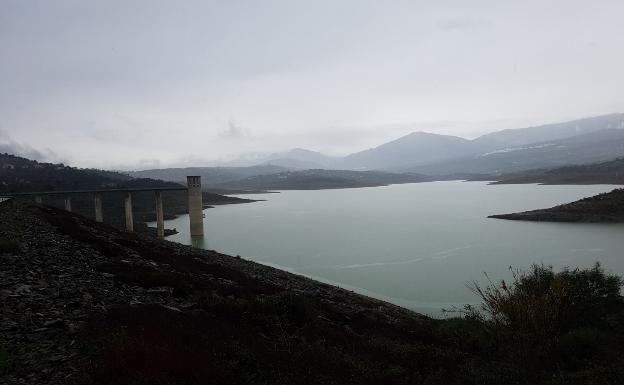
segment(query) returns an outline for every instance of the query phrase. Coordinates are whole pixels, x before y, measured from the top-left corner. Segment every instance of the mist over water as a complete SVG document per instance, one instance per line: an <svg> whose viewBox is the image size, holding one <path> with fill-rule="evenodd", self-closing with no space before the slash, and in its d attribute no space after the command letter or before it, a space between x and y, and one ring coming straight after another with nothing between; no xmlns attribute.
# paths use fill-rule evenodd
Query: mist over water
<svg viewBox="0 0 624 385"><path fill-rule="evenodd" d="M465 285L474 280L485 282L485 271L493 281L510 277L509 267L527 268L533 263L544 263L556 267L587 267L599 261L607 269L620 274L624 274L624 260L621 255L624 244L624 224L550 223L526 222L488 219L488 215L544 208L609 191L617 187L604 185L584 186L490 185L484 182L449 181L354 189L307 191L284 191L280 193L242 196L266 201L247 204L220 206L205 210L203 247L234 255L308 276L428 314L440 317L440 309L476 302L476 297ZM167 239L191 245L186 215L165 223L168 228L176 228L181 232Z"/></svg>

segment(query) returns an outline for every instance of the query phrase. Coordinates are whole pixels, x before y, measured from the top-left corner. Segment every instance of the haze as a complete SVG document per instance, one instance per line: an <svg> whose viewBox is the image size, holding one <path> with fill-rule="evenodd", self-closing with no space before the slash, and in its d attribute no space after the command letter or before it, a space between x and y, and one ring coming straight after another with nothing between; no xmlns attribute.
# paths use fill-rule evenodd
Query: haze
<svg viewBox="0 0 624 385"><path fill-rule="evenodd" d="M40 1L0 0L0 152L8 151L42 160L63 161L83 167L134 168L181 165L200 165L245 154L303 147L335 155L357 151L417 130L471 137L491 131L624 111L624 77L620 74L624 64L624 4L620 1L397 1L334 0L330 1Z"/></svg>

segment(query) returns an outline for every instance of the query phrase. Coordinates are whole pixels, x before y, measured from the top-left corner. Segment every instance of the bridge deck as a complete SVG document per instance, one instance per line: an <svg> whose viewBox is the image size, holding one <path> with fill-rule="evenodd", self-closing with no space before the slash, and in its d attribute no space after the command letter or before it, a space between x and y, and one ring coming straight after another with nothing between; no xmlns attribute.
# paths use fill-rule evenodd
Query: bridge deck
<svg viewBox="0 0 624 385"><path fill-rule="evenodd" d="M2 196L6 197L23 196L32 196L55 195L85 194L103 193L116 192L133 192L156 191L188 191L187 187L181 186L179 187L173 187L131 188L109 189L80 190L52 191L29 192L11 193L2 193Z"/></svg>

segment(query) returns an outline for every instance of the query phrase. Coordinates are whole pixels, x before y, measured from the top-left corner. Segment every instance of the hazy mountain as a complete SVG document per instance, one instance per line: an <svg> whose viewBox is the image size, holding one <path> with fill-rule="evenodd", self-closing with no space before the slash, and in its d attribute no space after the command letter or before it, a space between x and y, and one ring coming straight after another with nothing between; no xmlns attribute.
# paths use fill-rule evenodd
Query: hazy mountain
<svg viewBox="0 0 624 385"><path fill-rule="evenodd" d="M288 159L322 165L323 166L327 166L336 160L335 158L325 155L319 152L313 151L308 150L300 148L296 148L285 152L279 153L275 153L270 155L267 160Z"/></svg>
<svg viewBox="0 0 624 385"><path fill-rule="evenodd" d="M531 144L523 146L506 148L461 158L409 168L410 171L433 175L444 175L461 173L466 174L483 174L498 175L523 171L540 168L551 168L564 166L572 164L581 164L611 160L624 155L624 130L618 129L607 129L569 138Z"/></svg>
<svg viewBox="0 0 624 385"><path fill-rule="evenodd" d="M607 129L624 129L624 114L611 114L602 116L576 120L568 122L516 129L504 130L485 135L473 140L458 137L421 132L412 133L374 148L352 154L333 163L338 167L349 169L409 170L414 167L489 152L496 150L524 146L530 144L563 139Z"/></svg>
<svg viewBox="0 0 624 385"><path fill-rule="evenodd" d="M331 168L325 165L318 163L306 161L290 158L279 158L275 159L268 160L261 165L270 165L283 167L289 169L297 169L301 170L310 169L314 169Z"/></svg>
<svg viewBox="0 0 624 385"><path fill-rule="evenodd" d="M441 135L423 132L415 132L374 148L352 154L336 162L337 166L347 169L372 169L383 170L402 169L415 165L431 163L447 159L460 157L491 149L491 147L484 142L477 143L460 137Z"/></svg>
<svg viewBox="0 0 624 385"><path fill-rule="evenodd" d="M375 171L328 170L318 170L287 171L269 175L260 175L220 184L214 187L225 189L248 190L287 190L367 187L404 183L422 182L433 180L429 177L415 174L399 174Z"/></svg>
<svg viewBox="0 0 624 385"><path fill-rule="evenodd" d="M415 132L379 146L340 158L330 157L318 152L298 148L265 156L244 157L232 163L255 165L250 167L203 167L150 170L131 172L131 176L156 178L171 181L184 182L186 175L201 175L206 186L214 187L223 183L261 175L269 175L289 170L322 169L353 170L382 170L394 172L413 172L431 175L472 174L491 174L496 175L539 168L550 168L573 164L605 161L624 155L621 146L624 124L624 114L619 113L541 126L499 131L472 140L451 136L420 132Z"/></svg>
<svg viewBox="0 0 624 385"><path fill-rule="evenodd" d="M319 168L330 168L330 165L337 159L318 152L300 148L296 148L283 152L278 152L266 155L258 154L245 154L231 161L219 163L217 166L224 167L246 167L262 165L276 165L288 168L298 169Z"/></svg>
<svg viewBox="0 0 624 385"><path fill-rule="evenodd" d="M254 176L272 174L288 170L288 168L272 165L257 165L259 166L241 167L196 167L178 168L156 169L128 172L128 174L134 177L153 178L176 182L186 182L186 176L193 175L197 175L202 177L202 185L210 187L222 183Z"/></svg>
<svg viewBox="0 0 624 385"><path fill-rule="evenodd" d="M566 122L516 129L508 129L484 135L474 140L477 141L487 141L490 145L495 143L502 147L513 146L521 146L533 143L543 142L562 139L572 137L606 129L624 129L624 113L615 113L607 115L581 119Z"/></svg>

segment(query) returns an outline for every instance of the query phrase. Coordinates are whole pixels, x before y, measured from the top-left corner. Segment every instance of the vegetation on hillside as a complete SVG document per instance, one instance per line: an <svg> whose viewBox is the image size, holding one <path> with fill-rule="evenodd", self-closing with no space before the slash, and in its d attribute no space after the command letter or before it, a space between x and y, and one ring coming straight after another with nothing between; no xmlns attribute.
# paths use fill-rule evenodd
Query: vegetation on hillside
<svg viewBox="0 0 624 385"><path fill-rule="evenodd" d="M42 191L61 191L107 189L155 188L169 187L178 188L181 184L174 182L148 178L134 178L122 173L95 169L82 169L61 164L43 163L8 154L0 154L0 193L20 193ZM155 221L155 200L153 192L135 192L133 196L133 210L136 222L135 231L152 232L142 221ZM102 194L104 221L117 226L125 226L124 193L119 192ZM170 219L187 212L187 196L185 191L163 191L165 218ZM73 194L72 199L72 210L88 218L94 218L94 203L92 194ZM212 205L249 202L251 201L208 192L204 192L204 205ZM44 195L42 203L60 208L64 207L64 195ZM32 200L31 195L19 199L24 200Z"/></svg>
<svg viewBox="0 0 624 385"><path fill-rule="evenodd" d="M67 190L110 188L120 187L132 178L121 173L94 169L82 169L68 166L61 164L43 163L4 153L0 155L0 192L58 191Z"/></svg>
<svg viewBox="0 0 624 385"><path fill-rule="evenodd" d="M581 165L572 165L551 169L545 169L531 170L519 173L503 175L496 177L497 181L492 184L520 184L529 183L552 184L624 184L624 158L619 158L611 161Z"/></svg>

